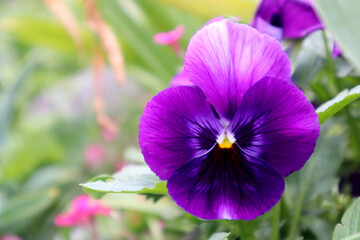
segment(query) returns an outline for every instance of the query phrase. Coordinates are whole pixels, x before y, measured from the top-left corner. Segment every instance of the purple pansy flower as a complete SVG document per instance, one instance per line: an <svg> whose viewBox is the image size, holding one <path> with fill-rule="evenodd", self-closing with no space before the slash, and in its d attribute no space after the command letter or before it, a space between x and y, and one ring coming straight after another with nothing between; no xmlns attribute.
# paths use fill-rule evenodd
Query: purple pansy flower
<svg viewBox="0 0 360 240"><path fill-rule="evenodd" d="M163 90L148 103L140 120L139 133L139 141L145 160L151 169L163 180L168 180L167 186L169 194L176 203L195 216L205 219L252 219L266 212L278 202L284 190L284 177L301 168L313 152L319 132L318 117L313 107L299 89L290 82L290 61L278 42L270 36L263 34L246 25L233 23L228 19L208 25L198 31L190 41L185 59L185 72L195 86L179 86Z"/></svg>
<svg viewBox="0 0 360 240"><path fill-rule="evenodd" d="M257 11L254 19L252 25L261 32L267 33L279 40L283 40L285 38L302 38L314 31L324 27L322 23L319 19L314 9L314 2L311 0L262 0Z"/></svg>

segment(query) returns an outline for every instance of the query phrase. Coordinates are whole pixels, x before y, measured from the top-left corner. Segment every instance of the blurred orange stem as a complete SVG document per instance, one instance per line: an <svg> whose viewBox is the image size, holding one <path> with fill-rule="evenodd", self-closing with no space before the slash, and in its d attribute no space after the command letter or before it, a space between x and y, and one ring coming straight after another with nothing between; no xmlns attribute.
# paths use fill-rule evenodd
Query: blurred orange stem
<svg viewBox="0 0 360 240"><path fill-rule="evenodd" d="M107 115L105 109L105 103L103 93L103 87L102 74L104 63L103 57L101 53L99 51L95 51L93 58L93 70L94 92L94 107L95 113L98 123L99 124L101 128L109 130L110 132L117 133L118 131L117 126L113 120L108 116Z"/></svg>
<svg viewBox="0 0 360 240"><path fill-rule="evenodd" d="M107 54L116 79L119 84L124 84L126 80L125 75L124 62L122 54L116 36L111 29L102 18L97 10L95 0L84 0L85 9L86 11L88 20L90 25L97 34L101 40L102 46Z"/></svg>
<svg viewBox="0 0 360 240"><path fill-rule="evenodd" d="M76 47L80 50L82 48L81 37L77 22L76 21L72 13L68 7L63 1L64 0L43 0L44 3L47 8L57 17L68 32L71 37L75 43Z"/></svg>

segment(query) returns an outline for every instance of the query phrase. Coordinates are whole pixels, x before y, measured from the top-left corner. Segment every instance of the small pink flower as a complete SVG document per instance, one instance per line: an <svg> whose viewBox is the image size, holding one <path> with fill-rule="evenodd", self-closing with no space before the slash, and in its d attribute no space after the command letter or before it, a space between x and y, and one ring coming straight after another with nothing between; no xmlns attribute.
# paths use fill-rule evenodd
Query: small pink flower
<svg viewBox="0 0 360 240"><path fill-rule="evenodd" d="M84 151L85 163L88 167L97 167L103 162L105 155L105 151L103 146L95 144L93 144L88 146L87 146Z"/></svg>
<svg viewBox="0 0 360 240"><path fill-rule="evenodd" d="M123 161L119 162L118 162L115 167L116 171L119 171L123 169L126 165Z"/></svg>
<svg viewBox="0 0 360 240"><path fill-rule="evenodd" d="M55 225L59 227L69 227L77 225L83 225L90 224L93 220L94 216L99 215L110 216L111 209L102 205L102 203L98 200L91 199L91 198L84 194L83 194L73 199L69 212L57 215L54 220Z"/></svg>
<svg viewBox="0 0 360 240"><path fill-rule="evenodd" d="M162 45L170 45L179 41L183 35L185 31L185 27L181 25L180 25L175 28L175 29L168 32L161 32L154 35L153 40L156 43Z"/></svg>
<svg viewBox="0 0 360 240"><path fill-rule="evenodd" d="M55 225L59 227L70 227L76 225L76 220L77 222L75 215L74 215L70 213L66 213L64 214L60 214L55 217L54 220Z"/></svg>
<svg viewBox="0 0 360 240"><path fill-rule="evenodd" d="M112 142L116 141L118 135L117 131L107 128L103 128L101 132L102 136L103 139L108 142Z"/></svg>
<svg viewBox="0 0 360 240"><path fill-rule="evenodd" d="M0 240L21 240L23 239L15 235L11 234L7 234L2 236L1 236Z"/></svg>
<svg viewBox="0 0 360 240"><path fill-rule="evenodd" d="M179 72L179 73L174 76L171 81L170 84L171 87L182 86L194 86L194 85L190 80L186 74L183 69Z"/></svg>
<svg viewBox="0 0 360 240"><path fill-rule="evenodd" d="M180 56L182 56L183 55L179 41L184 34L185 30L185 27L181 25L179 25L174 29L168 32L161 32L154 35L153 40L156 43L160 45L169 45L174 51L174 52Z"/></svg>

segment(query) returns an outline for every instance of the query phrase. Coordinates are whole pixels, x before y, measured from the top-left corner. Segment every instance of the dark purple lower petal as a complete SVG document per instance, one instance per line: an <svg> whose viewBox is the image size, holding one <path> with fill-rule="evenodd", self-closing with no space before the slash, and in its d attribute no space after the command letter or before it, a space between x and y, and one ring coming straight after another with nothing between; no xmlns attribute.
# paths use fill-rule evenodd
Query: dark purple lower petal
<svg viewBox="0 0 360 240"><path fill-rule="evenodd" d="M247 155L259 158L265 161L278 171L282 176L286 176L302 167L313 152L319 135L320 128L317 115L314 108L310 103L302 92L294 85L280 79L268 78L264 78L251 87L245 94L243 101L231 123L228 127L228 131L234 135L236 142L239 146Z"/></svg>
<svg viewBox="0 0 360 240"><path fill-rule="evenodd" d="M167 185L170 195L175 202L187 211L196 216L205 219L238 219L251 220L261 215L272 207L280 200L284 187L284 181L280 174L269 165L261 160L247 156L244 156L240 149L234 144L232 148L226 149L219 148L217 144L210 153L192 160L176 170L169 180Z"/></svg>
<svg viewBox="0 0 360 240"><path fill-rule="evenodd" d="M189 87L181 86L167 89L161 92L148 103L141 118L139 128L139 142L146 162L152 170L163 180L167 180L172 174L178 168L195 157L203 154L210 150L214 145L218 136L223 130L218 120L215 116L202 91L194 87Z"/></svg>
<svg viewBox="0 0 360 240"><path fill-rule="evenodd" d="M297 0L287 1L284 5L283 13L284 33L284 38L299 38L304 37L314 31L320 29L324 27L322 23L316 14L315 10L313 8L311 1Z"/></svg>

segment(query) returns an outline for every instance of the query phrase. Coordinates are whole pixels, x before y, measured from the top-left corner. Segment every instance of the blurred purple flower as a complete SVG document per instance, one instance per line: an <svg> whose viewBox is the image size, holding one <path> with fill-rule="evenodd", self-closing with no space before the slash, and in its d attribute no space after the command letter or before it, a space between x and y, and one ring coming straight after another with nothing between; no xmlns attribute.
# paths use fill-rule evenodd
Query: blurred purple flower
<svg viewBox="0 0 360 240"><path fill-rule="evenodd" d="M293 39L305 37L307 35L316 30L324 28L324 26L316 14L313 0L262 0L259 6L252 24L253 27L257 28L260 32L269 34L280 41L289 38Z"/></svg>
<svg viewBox="0 0 360 240"><path fill-rule="evenodd" d="M102 204L99 200L95 200L84 194L83 194L72 200L70 210L66 213L60 214L55 217L54 222L56 226L61 227L71 227L77 225L83 225L90 224L93 220L94 216L98 215L102 215L109 216L111 211L111 209L102 205Z"/></svg>
<svg viewBox="0 0 360 240"><path fill-rule="evenodd" d="M288 57L283 51L278 41L246 25L233 23L227 19L209 25L198 31L190 41L185 59L185 73L196 87L182 86L169 88L162 91L148 103L141 118L139 128L139 141L145 160L152 170L163 180L168 180L167 186L170 195L176 203L195 216L205 219L252 219L266 212L280 200L285 185L283 178L302 167L313 152L320 129L316 112L304 95L296 86L290 83L291 66Z"/></svg>
<svg viewBox="0 0 360 240"><path fill-rule="evenodd" d="M334 58L335 58L341 55L342 53L342 52L338 44L335 42L333 47L332 56Z"/></svg>

